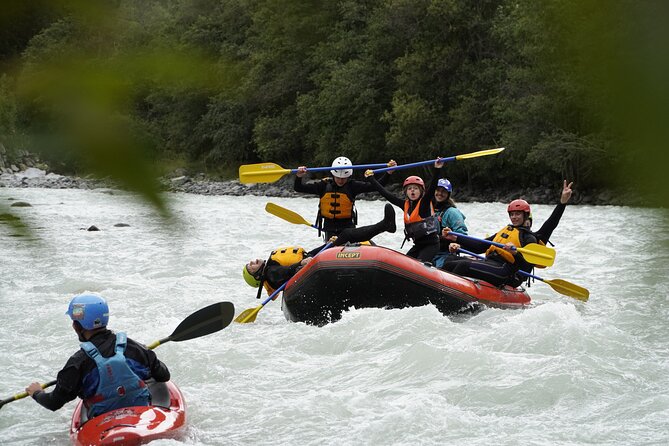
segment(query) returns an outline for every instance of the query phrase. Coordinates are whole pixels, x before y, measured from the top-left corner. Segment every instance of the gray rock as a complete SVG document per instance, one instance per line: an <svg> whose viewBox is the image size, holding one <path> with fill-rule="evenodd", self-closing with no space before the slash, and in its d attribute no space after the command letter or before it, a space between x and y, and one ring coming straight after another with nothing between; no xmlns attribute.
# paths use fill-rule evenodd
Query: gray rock
<svg viewBox="0 0 669 446"><path fill-rule="evenodd" d="M18 201L11 204L10 207L31 207L33 206L29 203L21 201Z"/></svg>

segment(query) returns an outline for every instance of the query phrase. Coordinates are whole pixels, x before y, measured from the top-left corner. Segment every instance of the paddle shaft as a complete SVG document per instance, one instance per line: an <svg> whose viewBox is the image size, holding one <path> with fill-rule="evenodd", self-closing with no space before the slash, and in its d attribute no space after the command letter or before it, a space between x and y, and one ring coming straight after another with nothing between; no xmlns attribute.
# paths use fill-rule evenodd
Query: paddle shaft
<svg viewBox="0 0 669 446"><path fill-rule="evenodd" d="M521 270L516 271L525 277L530 277L548 284L553 289L561 294L586 302L589 298L589 291L585 288L567 281L560 279L545 279ZM485 257L467 250L459 248L458 251L480 259L485 259Z"/></svg>
<svg viewBox="0 0 669 446"><path fill-rule="evenodd" d="M517 247L513 246L511 250L519 252L529 263L544 266L552 266L555 258L555 250L551 248L534 243L530 243L522 247ZM459 233L452 231L451 233L459 237L478 241L502 248L507 248L504 244Z"/></svg>
<svg viewBox="0 0 669 446"><path fill-rule="evenodd" d="M463 253L477 258L483 260L485 260L485 256L483 256L461 248L459 248L458 251ZM522 270L518 270L517 272L525 276L534 278L538 280L544 281L544 279L542 278L529 273Z"/></svg>
<svg viewBox="0 0 669 446"><path fill-rule="evenodd" d="M378 168L387 167L389 163L377 163L375 164L368 164L345 166L339 166L335 167L331 166L327 167L319 167L311 168L307 167L307 172L318 172L334 170L343 170L350 169L354 170L367 169L374 169ZM289 173L297 173L299 169L291 169Z"/></svg>
<svg viewBox="0 0 669 446"><path fill-rule="evenodd" d="M499 153L505 149L503 148L497 148L493 149L490 149L464 154L444 158L440 158L395 166L382 168L373 170L373 174L390 171L406 169L441 162L445 163L463 159L475 158L475 157L491 155Z"/></svg>
<svg viewBox="0 0 669 446"><path fill-rule="evenodd" d="M448 162L456 160L456 156L452 156L447 158L440 158L418 162L400 165L389 167L385 167L373 170L374 174L386 172L390 171L401 170L416 167L432 164L439 162Z"/></svg>

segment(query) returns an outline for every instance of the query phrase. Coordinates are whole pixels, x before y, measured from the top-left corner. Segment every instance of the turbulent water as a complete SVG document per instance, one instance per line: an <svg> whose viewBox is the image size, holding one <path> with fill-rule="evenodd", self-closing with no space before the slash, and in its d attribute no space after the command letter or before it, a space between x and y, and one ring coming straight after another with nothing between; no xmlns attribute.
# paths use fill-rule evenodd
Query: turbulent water
<svg viewBox="0 0 669 446"><path fill-rule="evenodd" d="M188 341L167 343L156 350L186 396L190 429L184 441L157 441L155 445L289 445L463 445L663 445L669 443L669 218L665 211L622 207L569 206L553 237L558 253L554 267L538 272L546 279L561 278L588 288L592 295L586 304L561 295L539 281L529 288L534 304L525 310L487 309L473 316L446 318L433 307L393 310L368 309L346 312L341 321L320 328L286 321L278 300L268 303L253 324L233 324L215 335ZM179 222L168 229L154 212L125 193L95 190L0 189L0 200L15 199L30 202L33 207L11 208L33 227L38 243L0 232L0 400L22 391L29 382L51 380L79 345L64 312L71 296L86 291L104 294L111 306L110 328L127 331L131 338L147 343L168 336L181 320L197 309L217 301L233 301L238 312L260 304L241 278L241 266L250 258L265 258L276 245L299 244L311 249L319 244L316 231L304 225L293 225L264 212L267 200L296 211L311 222L317 208L317 199L171 195L171 207ZM74 401L55 413L48 411L28 398L8 404L0 411L0 445L69 444L68 429ZM462 203L471 234L488 235L506 223L505 206L500 203ZM361 225L381 219L383 202L358 202ZM399 250L400 232L377 237L378 243ZM536 206L533 213L539 225L549 216L552 206ZM102 229L98 233L79 230L91 225Z"/></svg>

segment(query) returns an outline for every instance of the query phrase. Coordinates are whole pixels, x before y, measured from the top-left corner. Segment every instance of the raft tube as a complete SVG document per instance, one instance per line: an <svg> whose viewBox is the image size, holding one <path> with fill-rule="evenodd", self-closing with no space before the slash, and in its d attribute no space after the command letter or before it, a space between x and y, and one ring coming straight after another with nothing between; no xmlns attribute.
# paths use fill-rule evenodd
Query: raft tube
<svg viewBox="0 0 669 446"><path fill-rule="evenodd" d="M443 315L478 311L485 307L508 308L521 308L530 304L530 297L523 288L497 287L483 281L458 276L421 262L394 250L377 246L355 246L331 248L321 253L289 280L283 292L282 308L287 320L315 325L322 325L339 320L343 311L353 308L386 308L391 309L424 306L432 303Z"/></svg>

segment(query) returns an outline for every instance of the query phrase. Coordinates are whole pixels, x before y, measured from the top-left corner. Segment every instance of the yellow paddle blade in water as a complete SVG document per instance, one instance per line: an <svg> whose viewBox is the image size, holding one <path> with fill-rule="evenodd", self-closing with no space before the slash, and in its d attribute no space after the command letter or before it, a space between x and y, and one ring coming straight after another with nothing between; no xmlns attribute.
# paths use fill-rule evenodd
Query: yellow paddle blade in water
<svg viewBox="0 0 669 446"><path fill-rule="evenodd" d="M584 302L588 301L589 297L589 290L580 286L567 281L562 279L544 279L543 281L552 287L556 291L564 295L580 300Z"/></svg>
<svg viewBox="0 0 669 446"><path fill-rule="evenodd" d="M253 308L248 309L243 311L238 317L234 319L234 322L241 323L251 323L255 321L258 313L263 307L261 304L260 306Z"/></svg>

